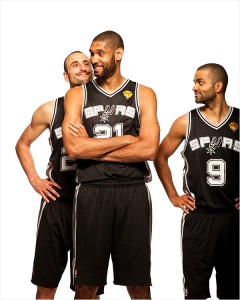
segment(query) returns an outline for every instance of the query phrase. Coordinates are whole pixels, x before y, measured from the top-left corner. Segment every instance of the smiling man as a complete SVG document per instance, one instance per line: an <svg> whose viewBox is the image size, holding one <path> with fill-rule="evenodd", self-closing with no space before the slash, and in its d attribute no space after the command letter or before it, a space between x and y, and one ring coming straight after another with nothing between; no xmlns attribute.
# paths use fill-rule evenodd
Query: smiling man
<svg viewBox="0 0 240 300"><path fill-rule="evenodd" d="M72 259L72 216L74 192L76 184L75 179L77 167L77 162L70 159L67 155L63 144L61 127L64 116L64 97L60 97L55 100L43 104L34 112L31 122L23 132L16 145L16 149L19 160L34 190L42 196L38 221L36 246L32 277L32 283L37 285L36 299L54 299L57 288L68 261L68 252L70 252L70 259ZM64 79L69 83L71 88L75 87L92 80L93 76L92 68L88 57L80 51L76 51L69 54L64 61ZM40 178L35 168L35 164L30 149L31 145L47 128L50 132L49 142L52 152L48 162L47 175L46 179ZM75 289L71 277L71 289ZM98 294L103 293L103 288L98 292Z"/></svg>
<svg viewBox="0 0 240 300"><path fill-rule="evenodd" d="M145 161L156 159L159 140L159 126L157 118L157 105L156 96L153 90L123 77L120 70L120 66L124 50L123 40L120 35L112 31L107 31L100 34L93 39L90 49L90 60L93 66L96 79L85 85L69 90L66 95L65 110L65 116L63 124L63 134L65 147L71 158L81 158L77 175L78 185L76 191L75 219L76 223L75 260L76 299L91 299L95 294L98 287L106 284L107 272L110 254L113 262L114 278L114 284L127 286L128 291L132 299L151 299L150 291L151 279L150 275L151 207L150 195L145 183L150 178L150 171ZM73 134L70 129L74 130L78 125L78 133Z"/></svg>
<svg viewBox="0 0 240 300"><path fill-rule="evenodd" d="M204 105L200 108L192 110L187 114L178 118L173 124L169 132L160 145L158 155L155 164L156 170L169 198L173 205L180 208L184 211L182 221L182 244L185 299L205 299L210 297L209 282L214 266L216 270L217 288L217 295L219 299L239 299L239 171L239 153L240 149L239 134L239 109L229 106L226 102L225 96L228 80L227 73L221 65L211 63L199 67L194 77L194 85L193 89L196 103ZM185 194L179 196L173 183L170 169L168 163L168 159L177 149L184 139L185 143L182 153L185 163L183 181L183 190Z"/></svg>

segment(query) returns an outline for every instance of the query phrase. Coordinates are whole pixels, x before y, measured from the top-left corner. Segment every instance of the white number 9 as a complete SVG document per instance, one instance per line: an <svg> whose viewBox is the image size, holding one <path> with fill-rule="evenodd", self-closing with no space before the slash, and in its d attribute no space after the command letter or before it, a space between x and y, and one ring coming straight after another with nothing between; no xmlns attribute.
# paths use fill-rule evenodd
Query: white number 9
<svg viewBox="0 0 240 300"><path fill-rule="evenodd" d="M226 182L226 163L224 160L220 159L210 159L207 163L207 173L211 176L207 176L207 183L212 186L223 186Z"/></svg>

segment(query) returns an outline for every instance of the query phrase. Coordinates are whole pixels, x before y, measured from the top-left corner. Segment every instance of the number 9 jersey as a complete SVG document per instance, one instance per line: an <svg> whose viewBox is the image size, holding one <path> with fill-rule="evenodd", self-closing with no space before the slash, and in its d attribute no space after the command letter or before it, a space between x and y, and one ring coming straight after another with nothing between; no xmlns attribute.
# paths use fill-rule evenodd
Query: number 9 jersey
<svg viewBox="0 0 240 300"><path fill-rule="evenodd" d="M188 124L185 144L182 155L185 161L183 179L183 189L186 194L190 194L195 198L197 208L216 209L233 209L236 203L235 199L239 197L239 154L240 150L239 133L239 108L230 107L226 117L218 126L214 125L205 118L199 109L194 109L188 113Z"/></svg>

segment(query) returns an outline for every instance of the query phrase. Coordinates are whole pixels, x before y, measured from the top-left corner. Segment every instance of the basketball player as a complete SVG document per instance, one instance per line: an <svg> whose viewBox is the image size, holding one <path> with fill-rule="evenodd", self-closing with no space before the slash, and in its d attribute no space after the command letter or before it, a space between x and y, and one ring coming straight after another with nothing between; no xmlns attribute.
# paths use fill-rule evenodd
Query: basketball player
<svg viewBox="0 0 240 300"><path fill-rule="evenodd" d="M196 103L204 105L199 108L192 110L187 114L180 117L174 122L169 132L160 145L158 155L155 164L156 170L170 200L174 206L179 207L184 211L182 221L182 240L185 299L205 299L210 297L209 282L214 266L216 270L217 294L218 299L239 299L239 170L239 153L240 149L239 136L239 109L229 106L226 102L225 96L228 80L227 73L221 65L211 63L202 66L197 69L194 79L194 85L193 90L195 95ZM170 169L168 163L168 159L175 151L184 139L185 143L182 153L185 163L184 172L183 195L179 196L173 183Z"/></svg>
<svg viewBox="0 0 240 300"><path fill-rule="evenodd" d="M65 106L65 116L63 124L63 139L69 157L82 159L79 165L77 175L78 184L75 197L76 233L74 260L76 287L75 299L91 299L95 294L98 287L106 284L107 272L110 254L112 258L115 284L127 286L131 299L150 299L150 287L151 283L150 272L151 211L150 197L144 178L150 175L145 160L155 160L157 152L159 139L159 126L156 114L157 108L156 96L153 90L123 77L120 70L120 66L124 50L123 40L120 35L112 31L107 31L101 33L93 39L90 49L90 60L93 66L96 80L68 91L66 95ZM80 123L78 135L73 133L76 122ZM129 139L133 135L135 139Z"/></svg>
<svg viewBox="0 0 240 300"><path fill-rule="evenodd" d="M58 285L67 263L69 249L72 258L72 212L77 164L67 156L62 140L61 127L64 115L64 98L61 97L53 101L48 102L42 105L34 112L31 123L24 131L17 143L16 148L17 154L21 164L32 186L42 197L38 221L37 237L32 278L32 283L37 285L36 299L53 299ZM75 51L67 56L64 62L64 79L73 87L92 80L93 74L90 62L86 55L79 51ZM47 171L47 179L40 178L35 168L34 161L30 149L31 144L48 128L50 131L50 136L49 140L52 151L49 161ZM104 293L99 288L99 294ZM74 289L72 282L70 287Z"/></svg>

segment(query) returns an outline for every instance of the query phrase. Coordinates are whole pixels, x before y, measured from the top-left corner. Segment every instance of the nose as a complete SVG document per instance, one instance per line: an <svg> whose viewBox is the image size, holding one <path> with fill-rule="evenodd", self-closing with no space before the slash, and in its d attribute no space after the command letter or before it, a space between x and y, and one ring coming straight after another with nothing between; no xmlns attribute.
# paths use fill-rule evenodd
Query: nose
<svg viewBox="0 0 240 300"><path fill-rule="evenodd" d="M196 85L198 84L195 83L192 89L194 91L198 90L197 89Z"/></svg>
<svg viewBox="0 0 240 300"><path fill-rule="evenodd" d="M80 68L82 71L86 71L86 65L85 64L81 64L80 67Z"/></svg>

